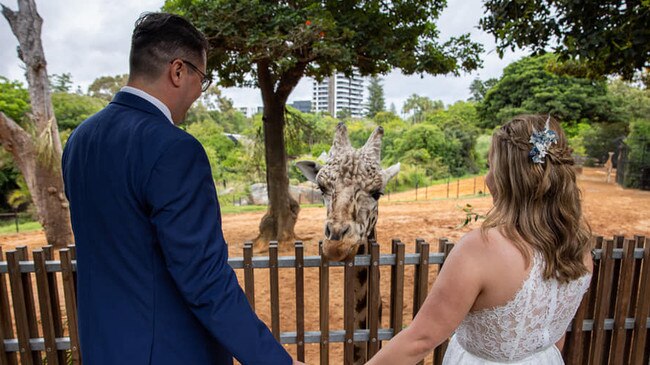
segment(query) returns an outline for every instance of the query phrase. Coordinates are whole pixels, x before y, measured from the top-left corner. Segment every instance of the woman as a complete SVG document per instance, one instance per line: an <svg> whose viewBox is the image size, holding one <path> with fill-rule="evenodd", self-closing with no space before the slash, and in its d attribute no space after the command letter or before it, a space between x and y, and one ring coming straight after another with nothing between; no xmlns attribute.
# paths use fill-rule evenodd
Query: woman
<svg viewBox="0 0 650 365"><path fill-rule="evenodd" d="M567 140L557 121L540 116L524 115L516 117L494 133L489 154L490 170L486 178L487 186L493 196L494 204L481 228L465 235L451 252L422 307L410 326L393 338L368 364L415 364L456 331L447 348L443 364L563 364L561 353L565 332L589 285L593 266L590 253L590 233L583 219L579 192Z"/></svg>

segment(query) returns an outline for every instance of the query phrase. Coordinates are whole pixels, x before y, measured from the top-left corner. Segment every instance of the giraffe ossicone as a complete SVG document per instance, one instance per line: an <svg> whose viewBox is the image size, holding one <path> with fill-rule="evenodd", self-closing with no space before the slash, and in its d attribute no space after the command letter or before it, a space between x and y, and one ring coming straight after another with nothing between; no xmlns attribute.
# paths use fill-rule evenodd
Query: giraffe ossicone
<svg viewBox="0 0 650 365"><path fill-rule="evenodd" d="M369 240L376 239L375 229L378 213L378 202L388 183L400 170L400 163L394 165L382 170L380 153L383 128L377 126L363 147L356 149L351 145L345 124L339 122L326 163L322 166L312 161L298 161L297 166L307 179L317 184L323 194L327 215L324 229L323 254L332 261L346 260L354 256L360 249L365 249Z"/></svg>

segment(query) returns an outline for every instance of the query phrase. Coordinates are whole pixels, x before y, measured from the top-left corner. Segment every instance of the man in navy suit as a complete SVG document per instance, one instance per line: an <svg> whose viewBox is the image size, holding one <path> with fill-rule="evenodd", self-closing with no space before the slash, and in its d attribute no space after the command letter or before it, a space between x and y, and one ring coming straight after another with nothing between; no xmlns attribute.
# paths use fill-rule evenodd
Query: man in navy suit
<svg viewBox="0 0 650 365"><path fill-rule="evenodd" d="M207 43L205 37L182 17L163 13L147 13L138 19L132 38L129 81L108 106L82 123L70 137L64 151L62 163L66 194L69 200L77 251L79 329L83 362L88 365L107 364L139 364L172 365L232 364L233 355L241 364L292 364L292 359L253 312L227 260L227 246L222 235L220 211L209 163L204 150L197 140L177 127L194 101L209 87L211 80L205 73Z"/></svg>

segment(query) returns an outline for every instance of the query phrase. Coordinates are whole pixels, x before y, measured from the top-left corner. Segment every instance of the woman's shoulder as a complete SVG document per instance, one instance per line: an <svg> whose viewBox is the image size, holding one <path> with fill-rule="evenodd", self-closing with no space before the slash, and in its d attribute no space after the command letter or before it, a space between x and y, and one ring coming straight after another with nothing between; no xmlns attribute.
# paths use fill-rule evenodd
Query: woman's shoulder
<svg viewBox="0 0 650 365"><path fill-rule="evenodd" d="M489 228L487 229L477 228L465 234L459 241L457 245L459 247L463 247L464 249L479 252L485 252L486 250L490 250L494 248L494 242L497 242L503 239L503 235L499 232L497 228Z"/></svg>

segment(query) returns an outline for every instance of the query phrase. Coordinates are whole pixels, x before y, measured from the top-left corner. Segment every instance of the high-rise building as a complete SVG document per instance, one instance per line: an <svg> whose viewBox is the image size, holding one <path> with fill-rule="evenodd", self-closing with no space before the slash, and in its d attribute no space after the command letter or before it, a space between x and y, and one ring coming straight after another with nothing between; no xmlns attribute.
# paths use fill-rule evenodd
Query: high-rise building
<svg viewBox="0 0 650 365"><path fill-rule="evenodd" d="M310 113L312 108L312 102L309 100L297 100L290 104L290 105L298 110L303 113Z"/></svg>
<svg viewBox="0 0 650 365"><path fill-rule="evenodd" d="M339 117L345 115L349 115L353 117L361 117L365 115L364 94L364 80L356 70L350 78L341 73L337 73L334 75L326 78L320 83L314 81L313 86L312 111L317 112L326 112L335 117Z"/></svg>

